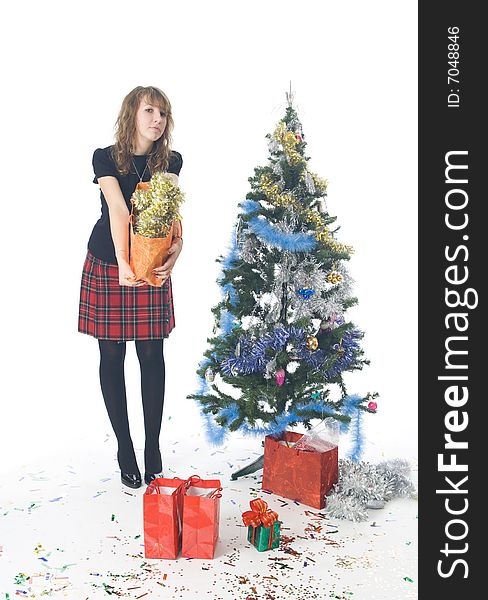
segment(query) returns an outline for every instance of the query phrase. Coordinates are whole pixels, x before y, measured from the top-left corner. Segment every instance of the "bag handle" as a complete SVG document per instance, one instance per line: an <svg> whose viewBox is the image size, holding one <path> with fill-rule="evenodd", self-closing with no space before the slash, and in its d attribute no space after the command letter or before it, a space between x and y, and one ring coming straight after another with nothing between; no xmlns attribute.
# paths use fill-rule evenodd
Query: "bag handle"
<svg viewBox="0 0 488 600"><path fill-rule="evenodd" d="M151 482L148 486L145 493L146 493L150 494L155 492L158 494L160 494L159 488L160 487L155 484L156 479L155 478ZM183 482L183 483L178 485L175 489L176 491L180 491L180 488L187 482ZM178 479L180 478L176 476L172 478L174 479Z"/></svg>
<svg viewBox="0 0 488 600"><path fill-rule="evenodd" d="M146 489L145 493L148 494L150 494L155 493L160 494L159 487L154 484L155 479L154 481L153 479Z"/></svg>
<svg viewBox="0 0 488 600"><path fill-rule="evenodd" d="M182 486L182 491L186 492L192 485L197 485L203 479L197 475L193 475L188 478ZM223 490L222 486L211 491L212 492L204 497L209 498L222 498L222 494L219 493Z"/></svg>
<svg viewBox="0 0 488 600"><path fill-rule="evenodd" d="M192 475L184 482L183 486L185 489L185 491L189 489L190 486L195 485L201 481L202 481L201 477L197 475Z"/></svg>
<svg viewBox="0 0 488 600"><path fill-rule="evenodd" d="M208 498L221 498L222 496L223 495L218 492L220 492L224 489L221 487L219 488L217 488L210 493L207 497Z"/></svg>

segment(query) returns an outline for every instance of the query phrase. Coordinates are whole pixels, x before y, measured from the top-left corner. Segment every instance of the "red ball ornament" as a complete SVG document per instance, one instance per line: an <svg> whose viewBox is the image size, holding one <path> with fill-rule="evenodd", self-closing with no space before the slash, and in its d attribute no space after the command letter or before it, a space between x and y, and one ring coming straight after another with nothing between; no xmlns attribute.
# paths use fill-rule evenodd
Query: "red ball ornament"
<svg viewBox="0 0 488 600"><path fill-rule="evenodd" d="M373 410L371 411L376 411L377 407L377 403L372 401L368 403L368 409Z"/></svg>

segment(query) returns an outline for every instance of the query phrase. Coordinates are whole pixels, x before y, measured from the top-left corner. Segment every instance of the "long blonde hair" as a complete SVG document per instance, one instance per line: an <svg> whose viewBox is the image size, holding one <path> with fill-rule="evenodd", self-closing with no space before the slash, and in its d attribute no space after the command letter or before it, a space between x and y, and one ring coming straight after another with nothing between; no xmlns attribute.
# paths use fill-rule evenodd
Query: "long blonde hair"
<svg viewBox="0 0 488 600"><path fill-rule="evenodd" d="M151 86L147 87L137 86L124 98L115 126L115 143L113 149L113 159L120 173L124 175L130 172L132 157L134 153L134 142L136 135L136 114L142 100L160 108L167 116L167 123L163 135L155 142L148 161L148 166L152 173L159 169L164 171L168 168L172 140L171 135L174 125L170 101L164 92L158 88Z"/></svg>

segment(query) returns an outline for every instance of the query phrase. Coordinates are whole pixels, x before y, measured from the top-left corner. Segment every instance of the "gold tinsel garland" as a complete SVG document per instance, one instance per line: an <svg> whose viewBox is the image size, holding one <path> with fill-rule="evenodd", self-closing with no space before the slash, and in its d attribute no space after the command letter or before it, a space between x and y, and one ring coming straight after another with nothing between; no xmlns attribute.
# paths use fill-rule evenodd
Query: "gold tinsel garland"
<svg viewBox="0 0 488 600"><path fill-rule="evenodd" d="M302 172L300 176L300 181L307 183L307 178L310 178L313 184L314 192L318 192L323 197L326 193L327 188L328 184L328 181L319 177L318 175L312 172L305 168Z"/></svg>
<svg viewBox="0 0 488 600"><path fill-rule="evenodd" d="M328 184L328 181L319 177L319 176L314 173L310 172L316 191L321 193L322 195L326 193L327 188Z"/></svg>
<svg viewBox="0 0 488 600"><path fill-rule="evenodd" d="M317 240L334 251L341 253L354 253L352 246L341 244L334 239L320 213L312 209L303 207L298 200L288 193L281 193L278 184L274 182L268 174L263 174L260 179L260 187L270 202L279 207L291 208L308 222L314 224L316 229L315 236Z"/></svg>
<svg viewBox="0 0 488 600"><path fill-rule="evenodd" d="M162 238L167 236L171 225L176 220L181 220L179 208L184 199L184 195L177 185L173 183L166 173L159 171L152 175L148 189L136 189L133 194L131 200L133 204L133 225L134 233L150 238Z"/></svg>
<svg viewBox="0 0 488 600"><path fill-rule="evenodd" d="M275 130L273 136L275 140L281 144L285 155L290 165L295 165L305 161L304 159L295 148L300 141L296 134L287 130L286 124L282 121L280 121Z"/></svg>

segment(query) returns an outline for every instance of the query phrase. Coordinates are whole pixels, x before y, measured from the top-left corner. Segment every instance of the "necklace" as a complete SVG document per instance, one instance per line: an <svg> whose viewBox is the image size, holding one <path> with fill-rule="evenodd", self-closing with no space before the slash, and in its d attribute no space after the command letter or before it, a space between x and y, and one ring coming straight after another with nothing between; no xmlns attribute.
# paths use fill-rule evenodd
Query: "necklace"
<svg viewBox="0 0 488 600"><path fill-rule="evenodd" d="M146 163L144 169L141 176L136 166L133 157L132 159L132 163L139 179L139 183L141 182L146 170L148 166L148 159L146 159Z"/></svg>

